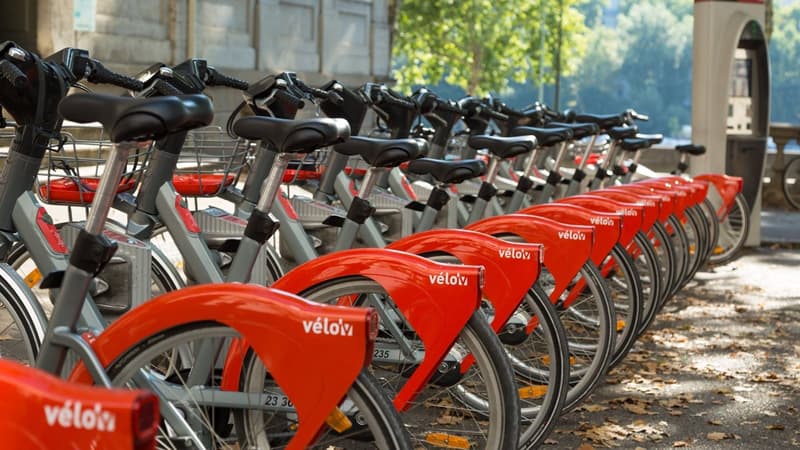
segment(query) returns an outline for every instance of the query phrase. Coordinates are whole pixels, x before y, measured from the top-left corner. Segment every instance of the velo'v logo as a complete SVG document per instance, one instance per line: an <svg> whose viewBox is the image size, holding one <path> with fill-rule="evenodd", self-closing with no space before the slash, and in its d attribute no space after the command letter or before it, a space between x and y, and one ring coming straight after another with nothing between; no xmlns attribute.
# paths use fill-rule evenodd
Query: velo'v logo
<svg viewBox="0 0 800 450"><path fill-rule="evenodd" d="M467 276L459 274L453 274L445 272L440 272L438 275L434 274L429 275L429 280L432 285L464 286L468 286L469 280Z"/></svg>
<svg viewBox="0 0 800 450"><path fill-rule="evenodd" d="M99 403L94 405L93 407L85 408L81 402L67 400L63 405L44 405L44 411L47 424L51 427L57 425L63 428L69 428L102 431L114 432L116 418L114 413L102 409L102 407Z"/></svg>
<svg viewBox="0 0 800 450"><path fill-rule="evenodd" d="M318 317L314 320L303 320L302 322L303 328L306 334L330 335L337 336L353 336L353 325L345 322L341 318L336 321L330 321L327 317L325 318Z"/></svg>
<svg viewBox="0 0 800 450"><path fill-rule="evenodd" d="M531 260L531 253L527 250L507 248L505 249L498 249L498 254L500 258L508 259L523 260Z"/></svg>
<svg viewBox="0 0 800 450"><path fill-rule="evenodd" d="M612 226L614 223L613 219L610 218L605 216L592 216L590 219L591 224L593 225Z"/></svg>
<svg viewBox="0 0 800 450"><path fill-rule="evenodd" d="M578 232L573 230L558 231L558 238L566 240L586 240L586 234L582 232Z"/></svg>

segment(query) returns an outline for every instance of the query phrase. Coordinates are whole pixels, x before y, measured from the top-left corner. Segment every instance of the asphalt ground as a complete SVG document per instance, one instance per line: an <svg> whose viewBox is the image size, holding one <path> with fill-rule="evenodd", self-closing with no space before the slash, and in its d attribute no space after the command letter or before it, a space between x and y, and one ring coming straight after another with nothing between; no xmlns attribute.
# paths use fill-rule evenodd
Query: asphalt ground
<svg viewBox="0 0 800 450"><path fill-rule="evenodd" d="M777 449L800 447L800 257L800 246L789 244L768 244L759 248L746 250L737 261L698 274L695 279L666 305L652 327L640 340L622 364L609 373L605 382L586 403L563 417L545 447L582 449L615 447L629 449L691 448L698 449ZM800 236L800 226L790 230ZM800 222L800 215L789 220Z"/></svg>

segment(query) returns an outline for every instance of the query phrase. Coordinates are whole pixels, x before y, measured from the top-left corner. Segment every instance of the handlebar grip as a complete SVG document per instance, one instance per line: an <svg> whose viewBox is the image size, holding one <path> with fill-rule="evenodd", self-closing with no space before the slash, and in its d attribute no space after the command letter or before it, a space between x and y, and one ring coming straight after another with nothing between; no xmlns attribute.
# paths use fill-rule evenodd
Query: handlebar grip
<svg viewBox="0 0 800 450"><path fill-rule="evenodd" d="M154 84L154 88L159 94L164 96L179 95L185 94L170 83L164 80L158 79Z"/></svg>
<svg viewBox="0 0 800 450"><path fill-rule="evenodd" d="M502 121L507 121L509 120L509 116L500 112L494 110L494 109L487 107L486 106L483 110L486 114L486 115L495 120Z"/></svg>
<svg viewBox="0 0 800 450"><path fill-rule="evenodd" d="M416 104L408 100L396 97L394 95L384 92L383 92L380 98L380 101L389 104L407 109L412 110L416 109Z"/></svg>
<svg viewBox="0 0 800 450"><path fill-rule="evenodd" d="M134 91L140 91L144 89L144 83L136 79L125 76L111 71L106 68L97 60L91 60L92 72L87 78L87 80L93 83L101 83L114 85L120 87Z"/></svg>
<svg viewBox="0 0 800 450"><path fill-rule="evenodd" d="M207 82L208 85L217 86L224 86L240 90L247 90L249 87L249 83L245 81L232 77L227 76L221 73L217 70L213 68L209 68L209 72L210 76Z"/></svg>
<svg viewBox="0 0 800 450"><path fill-rule="evenodd" d="M286 91L282 89L277 89L275 92L275 97L280 100L285 101L293 105L299 109L301 109L305 106L305 102L301 99L298 98Z"/></svg>
<svg viewBox="0 0 800 450"><path fill-rule="evenodd" d="M28 78L14 63L4 59L0 61L0 76L8 81L16 88L23 88L28 82Z"/></svg>

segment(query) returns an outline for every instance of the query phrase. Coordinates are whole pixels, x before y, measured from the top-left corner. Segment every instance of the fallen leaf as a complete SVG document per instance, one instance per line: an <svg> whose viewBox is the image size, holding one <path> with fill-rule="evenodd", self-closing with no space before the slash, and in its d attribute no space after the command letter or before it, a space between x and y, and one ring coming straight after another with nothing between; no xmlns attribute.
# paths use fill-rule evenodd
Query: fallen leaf
<svg viewBox="0 0 800 450"><path fill-rule="evenodd" d="M716 420L708 420L707 423L711 425L717 425L717 426L721 425L721 422Z"/></svg>
<svg viewBox="0 0 800 450"><path fill-rule="evenodd" d="M686 441L677 441L672 444L672 447L685 447L689 446L689 443Z"/></svg>
<svg viewBox="0 0 800 450"><path fill-rule="evenodd" d="M775 424L773 425L767 425L765 428L769 430L774 430L781 431L785 429L785 426L780 424Z"/></svg>
<svg viewBox="0 0 800 450"><path fill-rule="evenodd" d="M728 439L734 439L735 435L731 433L717 432L712 432L707 434L707 438L711 440L718 441Z"/></svg>
<svg viewBox="0 0 800 450"><path fill-rule="evenodd" d="M580 445L577 450L594 450L594 447L588 444L583 443L585 444Z"/></svg>

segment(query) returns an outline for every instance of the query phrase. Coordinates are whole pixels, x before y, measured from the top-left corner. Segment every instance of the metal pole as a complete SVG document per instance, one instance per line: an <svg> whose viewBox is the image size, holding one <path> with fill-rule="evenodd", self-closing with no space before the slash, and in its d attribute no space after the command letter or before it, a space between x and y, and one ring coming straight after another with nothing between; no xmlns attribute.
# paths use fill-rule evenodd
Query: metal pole
<svg viewBox="0 0 800 450"><path fill-rule="evenodd" d="M559 110L560 92L561 63L561 55L563 31L563 0L559 0L559 20L558 29L557 52L555 64L556 68L555 92L554 105L555 110Z"/></svg>

